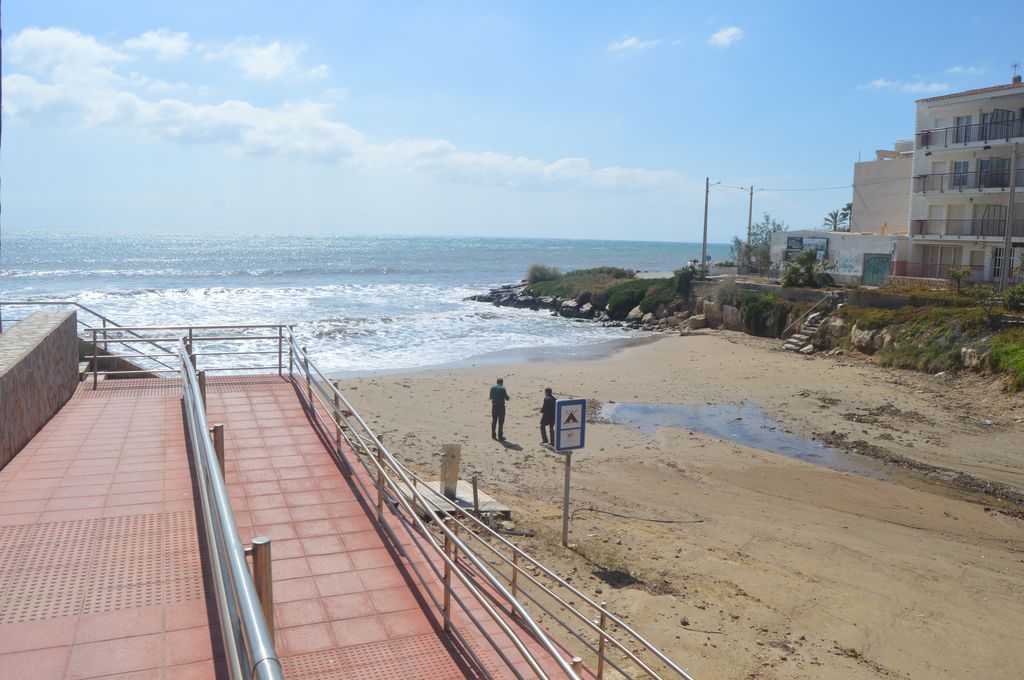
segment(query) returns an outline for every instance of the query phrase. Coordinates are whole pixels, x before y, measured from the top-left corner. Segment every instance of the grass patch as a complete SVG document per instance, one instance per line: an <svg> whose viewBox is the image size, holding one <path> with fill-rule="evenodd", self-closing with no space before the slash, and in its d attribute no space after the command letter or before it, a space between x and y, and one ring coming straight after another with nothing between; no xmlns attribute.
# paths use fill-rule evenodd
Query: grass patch
<svg viewBox="0 0 1024 680"><path fill-rule="evenodd" d="M863 330L874 330L894 326L905 326L911 333L926 334L939 327L958 326L962 331L970 333L983 331L989 323L987 310L980 307L914 307L908 306L897 309L887 309L844 305L836 314Z"/></svg>
<svg viewBox="0 0 1024 680"><path fill-rule="evenodd" d="M564 298L574 298L584 292L589 292L595 295L606 292L613 287L621 284L626 281L632 281L635 275L632 270L614 267L601 267L588 269L571 271L560 275L556 278L533 283L526 277L533 295L543 297L554 296ZM532 272L537 265L530 268Z"/></svg>
<svg viewBox="0 0 1024 680"><path fill-rule="evenodd" d="M1001 333L993 339L990 359L993 370L1008 374L1011 379L1011 389L1016 392L1024 388L1024 329L1019 328Z"/></svg>

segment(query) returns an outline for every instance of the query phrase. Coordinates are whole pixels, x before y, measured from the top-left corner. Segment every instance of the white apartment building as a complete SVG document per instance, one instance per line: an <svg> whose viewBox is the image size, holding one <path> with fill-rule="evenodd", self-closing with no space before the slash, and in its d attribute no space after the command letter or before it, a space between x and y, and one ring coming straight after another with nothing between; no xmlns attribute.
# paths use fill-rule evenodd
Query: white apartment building
<svg viewBox="0 0 1024 680"><path fill-rule="evenodd" d="M1019 76L1014 76L1012 83L917 100L917 108L910 203L909 246L907 260L894 262L893 274L914 277L945 278L950 267L970 267L973 281L998 282L1006 259L1005 244L1006 225L1011 224L1010 273L1024 260L1024 87ZM1016 188L1011 207L1011 180ZM1016 153L1016 171L1010 171Z"/></svg>

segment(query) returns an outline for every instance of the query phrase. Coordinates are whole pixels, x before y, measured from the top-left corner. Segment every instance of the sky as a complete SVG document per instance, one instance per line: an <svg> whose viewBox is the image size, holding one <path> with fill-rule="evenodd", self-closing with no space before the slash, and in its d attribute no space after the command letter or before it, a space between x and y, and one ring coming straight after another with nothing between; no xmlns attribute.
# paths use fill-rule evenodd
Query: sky
<svg viewBox="0 0 1024 680"><path fill-rule="evenodd" d="M3 121L0 172L3 228L21 231L144 231L164 233L413 234L595 238L694 242L701 240L706 176L715 184L709 194L709 241L722 243L746 232L749 186L754 186L754 220L766 212L792 229L819 228L825 213L850 202L854 162L913 134L915 99L1011 81L1011 63L1024 59L1018 24L1006 19L1006 4L926 2L413 2L97 1L8 0L2 3Z"/></svg>

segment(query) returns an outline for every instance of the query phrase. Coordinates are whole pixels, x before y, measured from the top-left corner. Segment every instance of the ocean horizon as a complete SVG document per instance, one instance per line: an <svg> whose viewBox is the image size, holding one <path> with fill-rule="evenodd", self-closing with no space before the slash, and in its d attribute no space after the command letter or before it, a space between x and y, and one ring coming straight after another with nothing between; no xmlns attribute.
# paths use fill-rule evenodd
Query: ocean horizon
<svg viewBox="0 0 1024 680"><path fill-rule="evenodd" d="M127 326L152 326L179 324L288 324L307 345L315 362L332 376L456 365L505 353L527 358L590 355L614 341L636 336L636 332L560 318L545 312L504 308L465 300L468 296L523 279L532 264L544 264L564 271L606 265L645 271L672 271L701 256L701 243L499 237L176 234L41 233L4 230L0 262L0 300L73 300ZM728 244L708 244L708 252L715 262L729 257Z"/></svg>

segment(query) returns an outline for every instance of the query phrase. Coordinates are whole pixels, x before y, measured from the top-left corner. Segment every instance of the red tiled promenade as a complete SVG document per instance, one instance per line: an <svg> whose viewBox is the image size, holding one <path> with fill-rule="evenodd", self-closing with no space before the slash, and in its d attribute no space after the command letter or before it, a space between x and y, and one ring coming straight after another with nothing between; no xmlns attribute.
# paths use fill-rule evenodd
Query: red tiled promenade
<svg viewBox="0 0 1024 680"><path fill-rule="evenodd" d="M445 641L441 619L383 531L376 528L375 498L365 499L354 478L358 476L372 493L373 482L347 449L344 460L335 462L320 436L312 424L292 383L276 378L247 379L244 386L212 382L207 390L209 423L225 423L226 475L230 497L243 542L261 534L272 537L276 645L285 675L289 679L381 677L409 678L515 677L463 613L452 616L486 669L475 666L470 656ZM525 677L535 676L492 620L484 626ZM425 559L386 509L385 518L414 561L426 570ZM551 659L531 640L530 648L554 678L562 675ZM488 619L474 600L469 609L482 620ZM468 599L469 595L460 585L454 589Z"/></svg>
<svg viewBox="0 0 1024 680"><path fill-rule="evenodd" d="M208 618L189 465L186 449L178 382L159 389L139 388L137 381L105 382L96 393L82 385L72 399L0 473L0 677L24 680L66 678L209 678L215 675L212 646L219 635Z"/></svg>
<svg viewBox="0 0 1024 680"><path fill-rule="evenodd" d="M86 385L0 474L0 677L25 678L211 678L221 669L212 661L220 638L214 608L204 589L192 486L178 384L174 381L104 381L94 393ZM467 650L443 632L439 615L398 549L405 548L415 564L425 569L425 561L395 518L385 511L385 519L401 541L397 547L377 524L373 499L363 499L357 477L372 489L372 482L350 454L336 463L291 383L279 377L210 378L207 392L209 423L225 423L227 486L243 542L261 534L272 537L276 646L286 678L445 678L534 676L493 621L484 626L516 666L510 669L461 612L452 617L469 642ZM533 641L528 644L552 677L563 676L551 659ZM461 585L455 587L482 621L487 618ZM431 573L431 591L440 596L439 586Z"/></svg>

